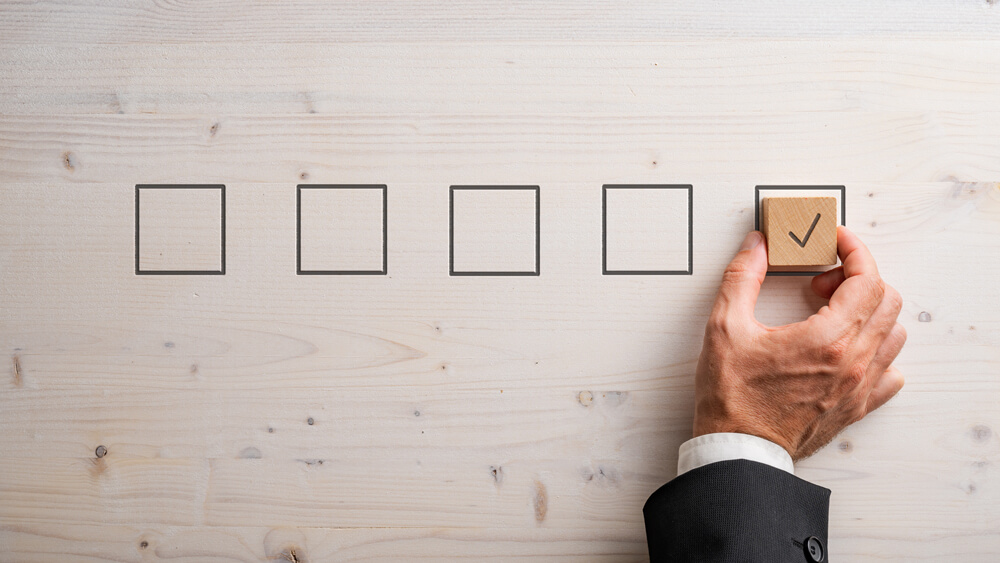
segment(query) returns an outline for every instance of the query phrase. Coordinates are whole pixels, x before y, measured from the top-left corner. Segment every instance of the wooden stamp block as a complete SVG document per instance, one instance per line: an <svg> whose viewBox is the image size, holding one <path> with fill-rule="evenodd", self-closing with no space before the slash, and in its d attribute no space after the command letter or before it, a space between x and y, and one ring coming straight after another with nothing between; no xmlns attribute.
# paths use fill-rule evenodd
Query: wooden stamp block
<svg viewBox="0 0 1000 563"><path fill-rule="evenodd" d="M769 197L762 200L762 231L767 241L768 249L768 262L770 266L815 266L837 264L837 199L832 197Z"/></svg>

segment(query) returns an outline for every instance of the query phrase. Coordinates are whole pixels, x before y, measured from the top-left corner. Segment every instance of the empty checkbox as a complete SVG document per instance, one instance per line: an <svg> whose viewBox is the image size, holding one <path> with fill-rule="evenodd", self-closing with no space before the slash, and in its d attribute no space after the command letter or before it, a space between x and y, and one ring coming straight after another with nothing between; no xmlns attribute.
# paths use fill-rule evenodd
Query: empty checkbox
<svg viewBox="0 0 1000 563"><path fill-rule="evenodd" d="M135 228L135 274L172 275L221 275L225 273L225 185L136 185L135 194L136 215Z"/></svg>
<svg viewBox="0 0 1000 563"><path fill-rule="evenodd" d="M540 276L540 190L538 186L452 186L450 193L450 274L476 276Z"/></svg>
<svg viewBox="0 0 1000 563"><path fill-rule="evenodd" d="M603 274L609 275L692 275L692 224L693 206L691 185L604 185L603 193Z"/></svg>
<svg viewBox="0 0 1000 563"><path fill-rule="evenodd" d="M383 185L299 185L297 191L298 226L297 231L297 274L340 275L387 275L387 187Z"/></svg>

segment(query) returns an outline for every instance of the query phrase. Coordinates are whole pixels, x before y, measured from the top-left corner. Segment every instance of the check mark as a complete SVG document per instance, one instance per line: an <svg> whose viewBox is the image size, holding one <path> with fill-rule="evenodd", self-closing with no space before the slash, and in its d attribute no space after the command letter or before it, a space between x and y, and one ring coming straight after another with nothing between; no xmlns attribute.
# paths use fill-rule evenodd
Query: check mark
<svg viewBox="0 0 1000 563"><path fill-rule="evenodd" d="M821 216L818 212L804 237L801 241L793 232L789 231L789 235L799 246L804 248L809 239Z"/></svg>

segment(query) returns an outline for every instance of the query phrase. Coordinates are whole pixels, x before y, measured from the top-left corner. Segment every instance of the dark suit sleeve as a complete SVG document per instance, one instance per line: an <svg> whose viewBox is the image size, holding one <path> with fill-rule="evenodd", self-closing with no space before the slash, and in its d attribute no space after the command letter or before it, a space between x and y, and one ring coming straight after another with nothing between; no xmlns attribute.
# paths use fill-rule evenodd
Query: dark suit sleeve
<svg viewBox="0 0 1000 563"><path fill-rule="evenodd" d="M745 562L756 561L772 563L828 561L826 554L830 490L805 481L789 473L762 463L739 459L710 464L684 473L654 492L643 507L650 562Z"/></svg>

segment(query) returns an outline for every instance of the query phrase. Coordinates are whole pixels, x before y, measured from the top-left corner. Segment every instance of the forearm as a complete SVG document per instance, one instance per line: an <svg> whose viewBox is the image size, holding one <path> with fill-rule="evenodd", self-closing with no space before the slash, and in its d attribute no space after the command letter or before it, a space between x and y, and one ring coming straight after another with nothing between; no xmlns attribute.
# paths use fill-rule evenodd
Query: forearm
<svg viewBox="0 0 1000 563"><path fill-rule="evenodd" d="M825 561L830 491L805 481L784 470L746 459L734 459L709 464L685 472L653 493L643 509L651 562L664 561L756 561L779 562ZM816 556L809 556L810 547Z"/></svg>

